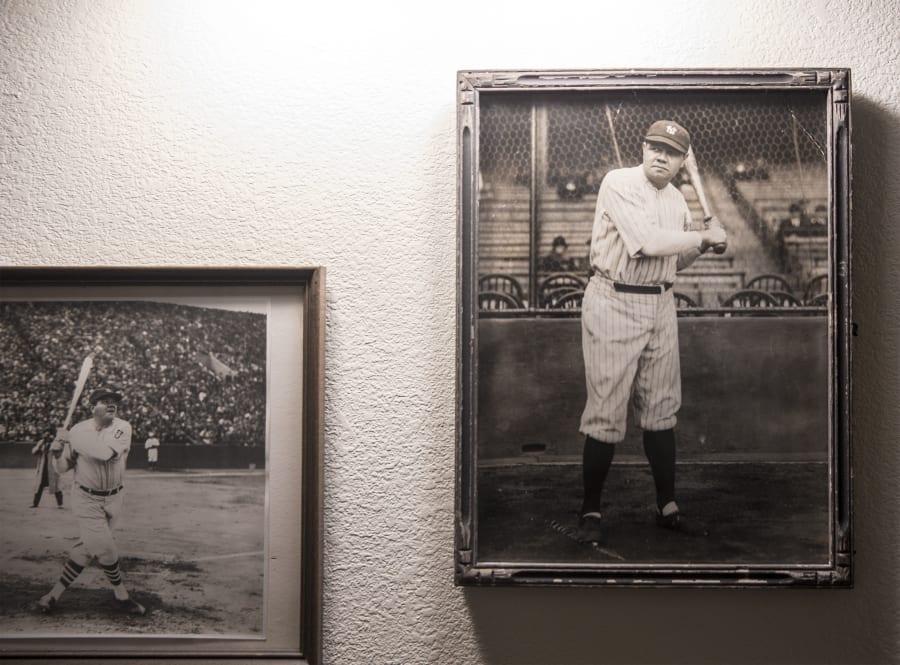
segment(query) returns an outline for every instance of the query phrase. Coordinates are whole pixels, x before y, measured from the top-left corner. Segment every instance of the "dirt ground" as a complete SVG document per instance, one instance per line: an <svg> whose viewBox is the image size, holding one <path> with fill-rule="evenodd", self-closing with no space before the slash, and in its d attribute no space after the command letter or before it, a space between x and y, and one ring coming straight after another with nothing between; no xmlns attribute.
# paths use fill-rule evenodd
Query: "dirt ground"
<svg viewBox="0 0 900 665"><path fill-rule="evenodd" d="M115 532L124 579L131 595L148 609L145 617L124 616L116 609L110 584L96 565L87 568L65 593L53 615L36 613L34 603L57 582L71 546L79 540L76 520L69 508L71 473L64 477L64 509L58 509L54 497L45 493L38 509L30 509L33 469L0 469L0 630L6 636L118 635L125 634L181 636L202 635L235 635L260 637L263 623L265 488L265 471L126 472L125 512Z"/></svg>
<svg viewBox="0 0 900 665"><path fill-rule="evenodd" d="M827 464L811 463L744 463L680 464L678 468L678 502L684 513L710 530L707 537L687 537L655 526L654 484L649 469L645 464L613 464L605 489L606 507L603 516L608 531L600 549L574 541L570 535L576 525L582 497L581 464L523 464L481 468L478 475L478 502L477 557L480 562L636 563L723 564L823 564L829 560L829 516Z"/></svg>

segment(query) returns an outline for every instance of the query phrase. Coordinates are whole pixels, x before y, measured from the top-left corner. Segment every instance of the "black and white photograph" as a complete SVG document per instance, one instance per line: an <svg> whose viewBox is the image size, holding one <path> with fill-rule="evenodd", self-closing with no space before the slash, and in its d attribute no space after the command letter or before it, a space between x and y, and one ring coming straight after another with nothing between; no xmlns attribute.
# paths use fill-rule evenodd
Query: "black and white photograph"
<svg viewBox="0 0 900 665"><path fill-rule="evenodd" d="M646 584L849 584L849 488L847 411L844 399L848 302L848 87L847 72L576 72L460 72L460 388L462 392L458 464L457 583Z"/></svg>
<svg viewBox="0 0 900 665"><path fill-rule="evenodd" d="M301 402L290 402L293 422L274 412L272 407L303 393L299 307L265 289L201 288L185 285L139 291L96 288L93 295L55 295L20 288L2 289L0 303L0 473L2 477L0 607L5 638L152 638L207 640L254 644L264 652L278 588L301 588L299 571L286 578L275 574L269 563L284 546L273 542L269 523L293 523L299 535L301 515L279 508L269 469L274 460L293 473L300 470ZM275 534L295 550L288 562L300 557L291 533ZM273 370L273 364L294 361L295 376L285 375L288 365ZM299 618L299 606L276 618ZM296 452L276 451L288 441ZM302 475L286 480L299 489Z"/></svg>

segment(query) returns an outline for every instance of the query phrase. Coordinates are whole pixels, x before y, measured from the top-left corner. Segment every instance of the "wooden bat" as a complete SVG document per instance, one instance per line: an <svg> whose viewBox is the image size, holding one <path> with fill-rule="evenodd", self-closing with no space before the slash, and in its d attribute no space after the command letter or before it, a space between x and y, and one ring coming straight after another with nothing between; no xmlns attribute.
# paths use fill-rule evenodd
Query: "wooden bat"
<svg viewBox="0 0 900 665"><path fill-rule="evenodd" d="M704 215L705 221L709 221L714 216L710 205L701 179L697 162L692 150L689 150L685 158L684 167L690 177L691 183L696 193ZM726 244L722 243L713 246L713 251L717 254L722 254L726 249Z"/></svg>
<svg viewBox="0 0 900 665"><path fill-rule="evenodd" d="M94 353L92 352L87 355L84 360L76 383L68 410L66 418L63 425L63 429L69 429L74 412L85 386L93 365Z"/></svg>

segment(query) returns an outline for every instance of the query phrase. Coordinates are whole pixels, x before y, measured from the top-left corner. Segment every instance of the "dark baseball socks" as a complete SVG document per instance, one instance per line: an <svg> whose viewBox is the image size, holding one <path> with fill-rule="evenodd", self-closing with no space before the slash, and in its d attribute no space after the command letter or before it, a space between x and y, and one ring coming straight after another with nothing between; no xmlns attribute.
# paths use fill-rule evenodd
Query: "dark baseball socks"
<svg viewBox="0 0 900 665"><path fill-rule="evenodd" d="M70 558L65 564L59 580L50 592L40 599L44 606L49 606L51 598L54 604L85 568ZM105 564L98 562L106 577L112 585L116 599L123 601L128 599L129 595L123 583L123 579L118 560L111 564Z"/></svg>
<svg viewBox="0 0 900 665"><path fill-rule="evenodd" d="M118 559L113 564L103 564L98 562L101 568L113 587L115 597L119 600L127 600L129 596L122 582L123 581Z"/></svg>
<svg viewBox="0 0 900 665"><path fill-rule="evenodd" d="M592 515L599 517L601 512L603 488L615 453L615 444L606 443L587 436L585 440L583 452L583 473L584 499L581 513L582 517Z"/></svg>
<svg viewBox="0 0 900 665"><path fill-rule="evenodd" d="M655 484L657 499L657 506L661 514L665 516L678 512L678 508L675 499L675 477L676 445L675 434L673 429L658 431L644 430L643 435L643 445L646 456L650 465Z"/></svg>

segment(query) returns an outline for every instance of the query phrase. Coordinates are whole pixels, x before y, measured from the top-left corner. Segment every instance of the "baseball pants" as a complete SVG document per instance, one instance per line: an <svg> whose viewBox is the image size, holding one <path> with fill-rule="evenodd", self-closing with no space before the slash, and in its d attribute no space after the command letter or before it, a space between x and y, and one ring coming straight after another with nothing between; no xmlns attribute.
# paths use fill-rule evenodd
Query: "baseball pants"
<svg viewBox="0 0 900 665"><path fill-rule="evenodd" d="M111 497L94 496L81 489L77 484L73 484L72 495L73 512L77 517L80 534L80 541L73 549L73 555L79 547L83 547L88 557L95 557L102 563L112 563L118 560L118 553L112 532L124 508L124 489Z"/></svg>
<svg viewBox="0 0 900 665"><path fill-rule="evenodd" d="M681 403L681 381L677 321L674 297L671 289L659 294L616 292L611 281L595 274L587 285L582 308L582 344L585 367L587 399L580 425L581 433L603 442L618 443L625 438L628 406L631 400L637 424L645 430L662 430L674 428Z"/></svg>

